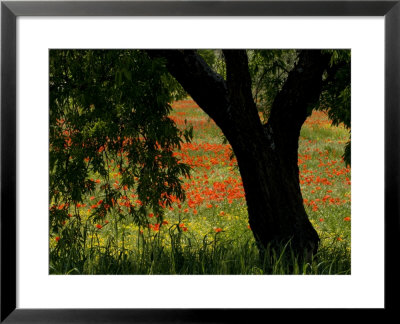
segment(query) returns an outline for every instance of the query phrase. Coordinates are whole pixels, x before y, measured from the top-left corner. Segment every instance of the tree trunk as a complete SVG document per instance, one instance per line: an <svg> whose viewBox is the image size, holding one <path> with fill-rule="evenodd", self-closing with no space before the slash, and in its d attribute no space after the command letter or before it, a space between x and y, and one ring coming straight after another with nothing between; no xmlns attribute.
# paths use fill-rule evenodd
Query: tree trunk
<svg viewBox="0 0 400 324"><path fill-rule="evenodd" d="M322 74L330 59L317 50L302 51L299 56L299 61L289 75L282 89L276 97L272 106L271 115L267 124L262 124L251 93L251 83L246 52L239 50L224 50L228 76L226 81L210 69L195 51L166 51L147 51L151 57L161 56L167 58L167 67L171 73L199 105L219 126L231 145L236 156L244 187L249 217L249 222L260 251L270 247L278 249L290 241L291 248L300 256L304 253L315 253L318 247L319 237L309 221L304 207L299 182L299 171L297 163L300 129L306 118L309 106L317 101L321 92Z"/></svg>

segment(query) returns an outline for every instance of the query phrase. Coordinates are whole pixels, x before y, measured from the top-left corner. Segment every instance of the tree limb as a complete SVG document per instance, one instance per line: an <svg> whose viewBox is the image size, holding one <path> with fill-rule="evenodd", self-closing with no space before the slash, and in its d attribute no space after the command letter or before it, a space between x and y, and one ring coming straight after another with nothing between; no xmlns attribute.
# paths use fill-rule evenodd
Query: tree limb
<svg viewBox="0 0 400 324"><path fill-rule="evenodd" d="M247 54L245 50L223 50L224 57L225 57L227 73L227 81L228 87L231 97L234 96L241 100L245 102L253 101L252 97L251 86L251 79L248 66L248 59Z"/></svg>
<svg viewBox="0 0 400 324"><path fill-rule="evenodd" d="M329 54L324 54L319 50L301 50L298 62L290 72L281 90L274 99L268 124L274 135L277 146L290 146L294 148L293 152L297 152L298 140L300 134L300 130L307 116L307 110L318 101L322 87L322 75L325 69L328 68L330 56Z"/></svg>
<svg viewBox="0 0 400 324"><path fill-rule="evenodd" d="M194 50L146 50L147 54L152 58L166 58L166 65L168 70L203 110L219 125L226 119L227 110L229 105L227 85L223 78L211 69L199 54Z"/></svg>

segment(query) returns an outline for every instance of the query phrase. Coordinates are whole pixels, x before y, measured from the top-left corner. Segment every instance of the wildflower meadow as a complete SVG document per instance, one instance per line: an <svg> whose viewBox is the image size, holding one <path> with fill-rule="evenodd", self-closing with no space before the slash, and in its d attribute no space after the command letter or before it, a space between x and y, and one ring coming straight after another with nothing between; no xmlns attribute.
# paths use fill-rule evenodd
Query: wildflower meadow
<svg viewBox="0 0 400 324"><path fill-rule="evenodd" d="M118 198L109 200L104 195L104 178L94 171L90 175L91 191L81 202L58 204L51 201L49 207L51 213L64 212L69 216L59 226L49 231L49 274L141 274L145 275L156 274L240 274L244 275L279 274L351 274L351 170L342 157L351 133L342 125L334 126L325 111L314 111L302 126L299 142L298 158L299 176L304 205L311 223L320 237L319 252L309 260L295 260L289 264L278 254L273 254L266 258L260 258L252 230L249 224L245 193L236 159L231 147L216 124L189 97L172 103L172 110L168 117L182 130L189 127L193 130L192 139L173 152L173 156L182 164L190 166L189 175L179 177L186 199L180 199L171 193L169 203L160 203L161 216L152 209L146 213L146 219L137 225L128 215L130 209L143 204L135 190L124 184L120 160L128 158L122 149L119 153L119 159L111 160L108 166L111 189L119 193ZM71 135L67 130L61 135L66 146L71 145ZM100 153L106 155L108 148L103 146Z"/></svg>

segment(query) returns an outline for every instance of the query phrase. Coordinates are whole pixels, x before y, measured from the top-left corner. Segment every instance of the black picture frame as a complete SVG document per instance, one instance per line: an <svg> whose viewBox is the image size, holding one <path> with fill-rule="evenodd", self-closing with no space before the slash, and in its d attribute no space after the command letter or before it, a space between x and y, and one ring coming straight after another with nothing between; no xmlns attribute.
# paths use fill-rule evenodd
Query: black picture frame
<svg viewBox="0 0 400 324"><path fill-rule="evenodd" d="M212 323L259 322L256 318L262 318L280 310L262 309L20 309L16 307L17 294L16 289L16 195L17 191L16 178L16 35L16 20L18 16L380 16L385 18L385 172L384 180L385 194L385 309L376 309L379 315L395 309L397 303L395 295L399 280L394 262L398 253L396 242L400 231L399 204L400 106L400 0L388 1L277 1L270 0L248 1L166 1L1 1L1 165L1 260L0 270L1 274L1 323L160 323L192 323L207 322ZM242 322L243 315L248 319ZM323 320L316 317L312 320Z"/></svg>

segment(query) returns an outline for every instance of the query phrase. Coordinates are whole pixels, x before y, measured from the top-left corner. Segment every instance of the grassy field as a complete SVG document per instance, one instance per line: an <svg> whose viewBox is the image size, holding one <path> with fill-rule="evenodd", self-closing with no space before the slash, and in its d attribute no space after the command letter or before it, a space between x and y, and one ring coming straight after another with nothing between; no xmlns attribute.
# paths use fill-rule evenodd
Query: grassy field
<svg viewBox="0 0 400 324"><path fill-rule="evenodd" d="M80 221L71 216L59 233L50 234L50 274L57 274L346 274L350 274L351 236L351 171L344 163L341 157L350 133L342 127L333 127L324 112L314 112L302 127L298 159L304 204L310 219L321 239L319 251L312 262L288 265L276 255L263 262L259 260L253 236L249 226L243 187L235 159L231 159L231 149L229 144L224 144L221 132L192 100L183 100L173 104L173 112L170 117L181 127L191 123L195 132L192 143L183 145L181 150L175 153L182 161L192 167L191 179L183 179L186 196L186 202L176 201L171 208L167 208L162 222L152 213L148 213L149 225L143 228L133 224L128 218L122 219L111 213L101 222L94 223L90 214L102 198L99 190L84 203L73 207L79 209ZM139 203L134 192L128 192L123 201L118 202L120 208ZM119 176L117 170L112 174L115 187L119 185ZM74 233L79 233L84 240L74 240ZM94 178L99 189L101 181Z"/></svg>

